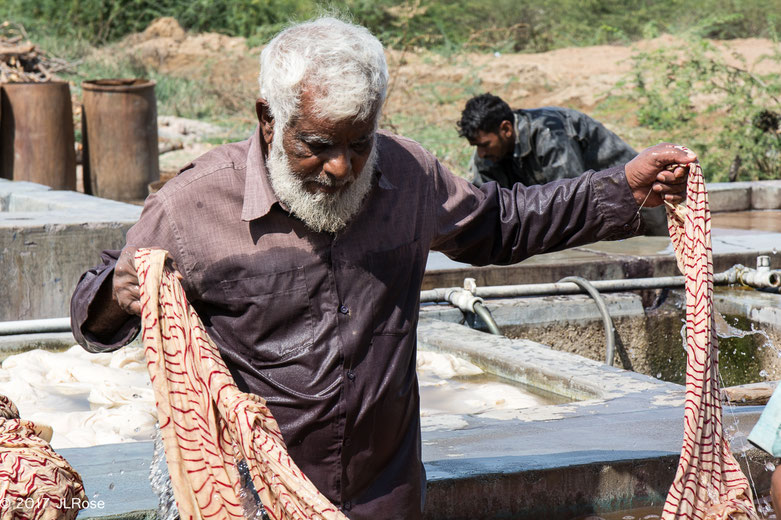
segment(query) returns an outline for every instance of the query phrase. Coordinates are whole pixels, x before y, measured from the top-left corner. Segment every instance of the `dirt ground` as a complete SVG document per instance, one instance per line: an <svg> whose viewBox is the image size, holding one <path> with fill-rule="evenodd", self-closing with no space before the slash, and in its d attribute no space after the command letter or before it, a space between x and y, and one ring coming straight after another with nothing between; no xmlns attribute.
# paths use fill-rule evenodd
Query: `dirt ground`
<svg viewBox="0 0 781 520"><path fill-rule="evenodd" d="M448 56L421 50L388 50L387 55L391 78L389 94L385 109L385 126L401 131L411 119L417 126L434 124L454 128L465 100L477 93L489 91L502 97L513 107L532 107L548 105L568 106L590 113L610 94L610 90L630 71L632 53L679 45L684 42L673 36L666 35L655 39L642 41L630 46L610 45L562 49L534 54L467 53ZM226 95L243 96L250 100L256 96L259 48L249 48L245 39L212 33L198 34L186 33L173 18L161 18L151 24L144 32L132 35L100 52L129 54L148 68L176 76L206 79L215 86L224 86ZM743 66L733 55L741 55L756 73L781 72L781 64L770 60L760 61L760 57L778 50L778 45L766 39L741 39L716 43L730 63ZM630 144L645 146L640 139L631 139L632 115L602 119L607 126L622 135L630 134Z"/></svg>

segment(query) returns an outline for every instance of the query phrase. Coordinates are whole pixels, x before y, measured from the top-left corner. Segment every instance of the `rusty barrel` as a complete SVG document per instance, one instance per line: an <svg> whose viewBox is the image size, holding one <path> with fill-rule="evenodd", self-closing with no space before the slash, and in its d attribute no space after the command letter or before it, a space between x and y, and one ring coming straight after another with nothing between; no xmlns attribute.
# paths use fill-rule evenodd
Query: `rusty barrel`
<svg viewBox="0 0 781 520"><path fill-rule="evenodd" d="M148 185L159 178L159 168L156 101L154 89L155 82L145 79L101 79L82 82L83 96L82 129L84 181L85 191L96 196L118 200L142 200L148 195Z"/></svg>
<svg viewBox="0 0 781 520"><path fill-rule="evenodd" d="M0 177L17 181L28 181L47 185L55 189L76 190L76 162L74 144L73 116L69 85L64 82L48 82L44 83L3 83L0 93Z"/></svg>

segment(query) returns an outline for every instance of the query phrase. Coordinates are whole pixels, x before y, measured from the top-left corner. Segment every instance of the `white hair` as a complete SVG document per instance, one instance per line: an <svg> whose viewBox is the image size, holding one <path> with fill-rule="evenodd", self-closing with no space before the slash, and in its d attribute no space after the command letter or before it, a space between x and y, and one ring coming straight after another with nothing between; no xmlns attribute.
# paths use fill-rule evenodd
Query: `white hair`
<svg viewBox="0 0 781 520"><path fill-rule="evenodd" d="M388 72L382 44L366 28L348 23L332 17L324 17L290 27L280 33L263 49L260 59L260 94L268 103L271 114L279 131L283 130L297 113L302 89L306 87L316 89L314 113L318 116L334 120L354 119L363 120L378 116L386 96L388 81Z"/></svg>

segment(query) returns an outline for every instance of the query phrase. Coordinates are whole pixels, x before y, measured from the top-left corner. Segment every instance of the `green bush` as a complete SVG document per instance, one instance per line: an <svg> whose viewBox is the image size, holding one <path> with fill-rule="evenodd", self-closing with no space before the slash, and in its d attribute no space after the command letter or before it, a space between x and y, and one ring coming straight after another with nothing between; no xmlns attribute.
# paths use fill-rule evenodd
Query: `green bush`
<svg viewBox="0 0 781 520"><path fill-rule="evenodd" d="M314 0L88 0L5 0L0 10L0 15L61 35L73 36L94 43L101 43L119 38L129 33L143 30L154 19L164 16L173 16L187 29L198 31L214 31L234 35L252 36L260 27L277 25L291 18L303 16L315 7Z"/></svg>
<svg viewBox="0 0 781 520"><path fill-rule="evenodd" d="M735 180L739 177L754 179L781 179L781 75L775 73L761 74L750 72L755 68L737 53L733 57L737 65L728 64L710 41L694 39L690 44L634 55L632 76L623 86L632 90L627 95L639 107L637 111L638 124L662 132L670 139L691 142L694 135L705 136L697 140L703 168L710 180ZM759 58L781 63L781 46L777 46L774 54Z"/></svg>
<svg viewBox="0 0 781 520"><path fill-rule="evenodd" d="M695 2L679 0L552 0L544 3L524 0L369 0L14 0L3 0L0 4L0 16L36 26L56 34L87 39L90 43L103 43L143 29L156 17L173 16L188 30L213 31L252 38L255 43L263 41L289 20L310 18L326 8L334 8L351 14L356 21L367 26L386 43L395 46L418 46L451 50L463 47L496 51L547 50L555 47L626 42L661 33L693 32L709 38L766 37L781 31L781 3L762 0L700 0Z"/></svg>

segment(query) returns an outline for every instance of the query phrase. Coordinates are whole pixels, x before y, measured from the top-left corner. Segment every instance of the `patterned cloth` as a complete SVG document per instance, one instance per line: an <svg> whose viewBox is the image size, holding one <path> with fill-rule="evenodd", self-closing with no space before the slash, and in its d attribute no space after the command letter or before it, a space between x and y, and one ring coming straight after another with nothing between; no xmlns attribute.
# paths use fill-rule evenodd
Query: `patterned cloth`
<svg viewBox="0 0 781 520"><path fill-rule="evenodd" d="M736 520L756 517L747 480L731 452L728 441L723 437L722 416L718 378L718 347L713 324L713 273L710 236L710 214L707 194L699 164L693 162L689 167L686 205L668 206L669 231L675 250L679 268L686 278L686 337L688 357L687 365L683 447L676 476L669 492L662 516L663 520L682 519Z"/></svg>
<svg viewBox="0 0 781 520"><path fill-rule="evenodd" d="M4 520L75 520L79 510L88 504L80 476L62 457L53 450L46 439L51 439L51 429L20 418L18 410L11 400L0 394L0 517Z"/></svg>
<svg viewBox="0 0 781 520"><path fill-rule="evenodd" d="M181 519L215 518L220 520L245 518L246 493L241 484L238 461L245 459L256 490L271 519L347 520L344 516L320 493L290 458L276 422L261 397L240 392L214 344L208 336L197 314L188 303L181 285L175 276L164 268L167 251L139 249L135 258L141 290L143 340L150 376L155 394L168 467Z"/></svg>

